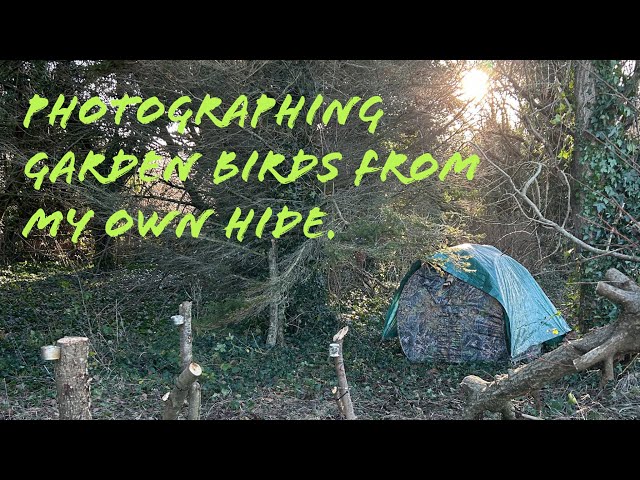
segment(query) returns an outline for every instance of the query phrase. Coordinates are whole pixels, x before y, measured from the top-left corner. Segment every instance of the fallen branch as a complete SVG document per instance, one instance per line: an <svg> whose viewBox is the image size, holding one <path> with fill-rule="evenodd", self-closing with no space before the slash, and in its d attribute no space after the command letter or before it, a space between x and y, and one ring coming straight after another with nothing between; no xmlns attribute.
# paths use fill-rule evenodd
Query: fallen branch
<svg viewBox="0 0 640 480"><path fill-rule="evenodd" d="M606 282L599 282L596 292L621 306L621 312L617 320L606 326L591 331L581 339L566 343L532 362L512 371L507 375L498 375L491 381L486 381L476 376L466 376L460 385L467 398L465 417L471 419L481 418L486 411L500 413L503 419L514 419L516 414L511 400L539 389L546 384L567 375L598 366L602 373L601 384L614 379L613 366L616 357L640 351L640 287L628 277L615 269L609 269L605 276Z"/></svg>
<svg viewBox="0 0 640 480"><path fill-rule="evenodd" d="M541 418L530 415L522 413L519 413L518 415L523 418L529 420L544 420Z"/></svg>

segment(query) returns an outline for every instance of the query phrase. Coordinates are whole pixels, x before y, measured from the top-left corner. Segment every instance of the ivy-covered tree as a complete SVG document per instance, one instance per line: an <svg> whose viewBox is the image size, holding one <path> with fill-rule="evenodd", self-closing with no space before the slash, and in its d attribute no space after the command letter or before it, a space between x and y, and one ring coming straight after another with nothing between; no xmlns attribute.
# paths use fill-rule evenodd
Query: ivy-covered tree
<svg viewBox="0 0 640 480"><path fill-rule="evenodd" d="M607 268L615 267L636 279L640 271L640 263L623 259L620 255L637 256L640 251L640 128L638 121L638 109L640 105L640 65L635 61L606 60L577 62L576 71L575 93L576 109L576 154L574 160L574 209L582 240L605 252L588 262L580 263L581 282L595 282ZM590 318L592 324L611 319L617 314L601 298L591 296L582 288L580 317L585 321Z"/></svg>

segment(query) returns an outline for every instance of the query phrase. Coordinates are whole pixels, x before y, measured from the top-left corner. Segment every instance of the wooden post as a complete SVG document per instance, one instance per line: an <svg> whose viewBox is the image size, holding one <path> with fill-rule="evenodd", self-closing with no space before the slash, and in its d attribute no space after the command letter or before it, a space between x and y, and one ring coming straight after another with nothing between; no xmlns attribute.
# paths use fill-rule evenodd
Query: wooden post
<svg viewBox="0 0 640 480"><path fill-rule="evenodd" d="M179 315L183 317L183 322L180 328L180 346L181 368L184 369L192 363L192 331L191 318L192 302L186 301L180 304L179 309Z"/></svg>
<svg viewBox="0 0 640 480"><path fill-rule="evenodd" d="M332 389L332 394L334 395L340 415L340 416L344 418L345 416L344 407L342 403L342 399L338 390L338 387L334 386Z"/></svg>
<svg viewBox="0 0 640 480"><path fill-rule="evenodd" d="M178 414L193 384L202 373L201 367L195 363L190 363L176 379L174 389L162 398L165 403L163 417L164 420L173 420L177 419Z"/></svg>
<svg viewBox="0 0 640 480"><path fill-rule="evenodd" d="M348 420L354 420L356 419L351 398L345 370L342 350L343 340L348 332L348 326L344 326L333 338L333 342L330 346L330 356L334 358L334 362L338 381L338 386L337 399L341 413Z"/></svg>
<svg viewBox="0 0 640 480"><path fill-rule="evenodd" d="M192 345L193 341L192 328L192 302L186 301L179 306L179 313L183 318L183 323L180 328L181 330L181 344L180 348L181 354L181 366L184 370L193 362ZM201 388L199 382L195 381L191 386L189 391L188 398L189 407L188 416L188 420L197 420L200 418Z"/></svg>
<svg viewBox="0 0 640 480"><path fill-rule="evenodd" d="M192 345L193 341L192 328L192 302L187 301L180 303L179 310L179 315L175 315L171 317L172 323L180 328L180 347L181 367L183 370L182 376L192 366L197 364L193 363ZM188 413L188 419L193 420L200 420L201 392L201 387L194 377L194 380L184 387L188 389L184 396L180 395L171 397L171 402L167 402L170 398L170 393L165 394L163 398L165 405L163 419L176 419L182 404L187 397L189 406ZM181 403L176 403L180 396L182 397ZM196 377L200 375L202 369L198 366L200 372Z"/></svg>
<svg viewBox="0 0 640 480"><path fill-rule="evenodd" d="M55 347L49 346L42 348L42 358L49 360L55 360L55 373L59 419L64 420L82 420L91 419L90 404L90 390L88 370L89 339L85 337L65 337L58 340Z"/></svg>
<svg viewBox="0 0 640 480"><path fill-rule="evenodd" d="M272 347L283 342L283 329L280 321L282 316L280 310L280 293L278 290L278 280L277 251L277 245L275 239L271 239L271 247L268 254L270 288L272 297L270 301L270 320L266 342L267 346Z"/></svg>
<svg viewBox="0 0 640 480"><path fill-rule="evenodd" d="M189 395L189 399L188 420L200 420L201 396L201 388L200 383L196 381L192 385Z"/></svg>

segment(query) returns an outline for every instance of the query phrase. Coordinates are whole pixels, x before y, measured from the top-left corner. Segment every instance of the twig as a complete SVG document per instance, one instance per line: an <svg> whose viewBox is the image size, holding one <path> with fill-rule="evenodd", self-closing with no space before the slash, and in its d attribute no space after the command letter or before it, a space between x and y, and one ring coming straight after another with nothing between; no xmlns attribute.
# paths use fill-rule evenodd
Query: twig
<svg viewBox="0 0 640 480"><path fill-rule="evenodd" d="M534 416L522 413L519 413L519 416L525 419L532 420L543 420L545 419Z"/></svg>

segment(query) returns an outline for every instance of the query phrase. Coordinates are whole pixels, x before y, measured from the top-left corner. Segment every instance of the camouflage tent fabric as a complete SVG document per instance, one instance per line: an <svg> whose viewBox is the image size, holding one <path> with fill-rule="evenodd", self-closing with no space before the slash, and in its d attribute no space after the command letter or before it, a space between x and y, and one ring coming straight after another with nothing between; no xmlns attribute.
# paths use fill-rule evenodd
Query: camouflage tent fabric
<svg viewBox="0 0 640 480"><path fill-rule="evenodd" d="M415 272L404 286L396 314L398 334L404 352L410 361L439 361L453 363L476 361L496 361L509 359L503 309L497 300L480 290L464 282L446 275L442 276L426 263L422 268Z"/></svg>

